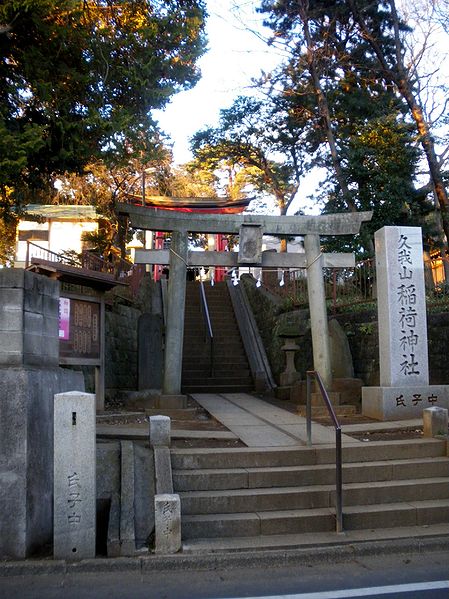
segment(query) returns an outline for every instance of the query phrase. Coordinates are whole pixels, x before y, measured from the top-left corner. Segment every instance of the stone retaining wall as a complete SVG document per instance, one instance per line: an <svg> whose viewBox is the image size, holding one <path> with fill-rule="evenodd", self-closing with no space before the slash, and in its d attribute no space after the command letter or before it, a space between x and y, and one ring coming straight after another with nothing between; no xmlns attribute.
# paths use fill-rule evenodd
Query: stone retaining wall
<svg viewBox="0 0 449 599"><path fill-rule="evenodd" d="M130 293L122 288L117 288L108 294L107 298L105 320L106 335L105 368L105 390L107 399L113 399L120 396L127 391L135 391L138 387L137 377L138 373L138 319L145 312L152 312L152 298L153 286L147 277L143 278L138 296L134 299Z"/></svg>
<svg viewBox="0 0 449 599"><path fill-rule="evenodd" d="M265 290L256 288L251 278L244 278L245 288L257 322L275 378L279 381L279 374L284 368L284 357L281 348L282 342L276 333L288 322L292 325L302 325L309 319L308 310L298 310L281 314L283 300ZM359 310L352 313L338 314L336 318L346 333L352 355L354 368L354 377L362 379L366 386L379 386L378 326L377 326L377 310ZM449 380L448 342L449 336L449 311L438 313L431 313L427 315L430 384L447 384ZM296 357L296 367L303 379L307 369L311 369L313 362L310 329L299 343L301 348Z"/></svg>

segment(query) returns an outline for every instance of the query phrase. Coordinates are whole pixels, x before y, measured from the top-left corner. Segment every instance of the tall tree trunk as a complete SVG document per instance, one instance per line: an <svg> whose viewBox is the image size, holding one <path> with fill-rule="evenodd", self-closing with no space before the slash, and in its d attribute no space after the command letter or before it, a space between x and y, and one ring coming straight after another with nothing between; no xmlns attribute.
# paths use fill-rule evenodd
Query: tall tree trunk
<svg viewBox="0 0 449 599"><path fill-rule="evenodd" d="M319 113L325 125L325 130L336 178L344 197L345 202L351 212L356 212L357 208L352 198L344 176L339 157L328 104L327 99L321 85L319 76L316 65L316 50L310 33L308 16L307 12L308 8L308 1L301 0L299 12L303 24L304 36L307 47L307 61L314 89L317 97Z"/></svg>
<svg viewBox="0 0 449 599"><path fill-rule="evenodd" d="M449 234L449 201L447 192L444 183L439 163L436 155L434 142L430 133L428 124L425 119L422 108L415 99L410 87L410 83L408 79L404 79L398 82L398 89L406 101L409 107L415 122L420 138L420 142L423 148L427 161L432 182L439 207L441 216L443 230L446 238L446 252L448 252Z"/></svg>
<svg viewBox="0 0 449 599"><path fill-rule="evenodd" d="M300 17L303 24L304 36L307 47L307 61L314 89L317 96L319 111L320 116L324 122L326 135L330 151L332 163L337 181L342 192L344 200L348 208L352 212L357 212L357 206L353 200L344 175L339 156L330 113L329 107L326 96L322 88L316 65L316 50L310 33L308 16L307 12L308 8L308 4L307 0L300 1ZM371 235L362 233L362 242L370 256L374 256L375 252L374 243Z"/></svg>
<svg viewBox="0 0 449 599"><path fill-rule="evenodd" d="M280 216L284 216L286 215L288 206L286 204L284 196L283 196L276 194L280 212ZM281 237L280 242L280 253L284 253L287 252L287 240L285 237Z"/></svg>
<svg viewBox="0 0 449 599"><path fill-rule="evenodd" d="M403 61L402 45L400 40L399 19L394 0L389 0L395 34L396 64L394 68L389 67L381 46L378 41L370 32L354 0L349 0L350 7L364 37L370 44L376 56L387 81L397 88L399 93L406 102L414 119L429 169L431 179L440 211L443 229L446 239L446 253L449 253L449 199L444 183L433 140L421 106L413 93L413 88L411 80Z"/></svg>

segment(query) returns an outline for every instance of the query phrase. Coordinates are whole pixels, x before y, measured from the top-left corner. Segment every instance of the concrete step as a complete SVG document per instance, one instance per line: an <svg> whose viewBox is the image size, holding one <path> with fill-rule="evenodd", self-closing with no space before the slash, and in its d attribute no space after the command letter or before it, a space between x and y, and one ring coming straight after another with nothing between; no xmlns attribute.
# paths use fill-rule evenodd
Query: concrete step
<svg viewBox="0 0 449 599"><path fill-rule="evenodd" d="M235 364L235 366L240 368L247 365L246 359L242 362L239 357L232 355L221 355L219 364L227 368L232 368ZM187 368L194 367L198 364L198 360L202 358L195 353L195 357L191 354L196 348L189 348L188 352L183 358L183 368ZM206 360L203 364L209 364ZM209 355L207 352L207 356Z"/></svg>
<svg viewBox="0 0 449 599"><path fill-rule="evenodd" d="M230 327L221 333L220 333L215 330L212 331L214 338L214 343L226 344L227 343L237 343L242 346L241 336ZM203 343L206 338L207 341L208 335L205 339L204 329L198 330L189 334L184 334L184 340L188 340L193 343L196 342L199 344Z"/></svg>
<svg viewBox="0 0 449 599"><path fill-rule="evenodd" d="M242 343L239 341L221 341L214 338L214 356L219 356L223 354L227 354L235 352L239 354L239 355L243 355L244 352ZM187 338L184 342L184 351L188 351L190 356L197 354L201 354L204 348L204 346L194 344L190 342ZM209 350L210 345L208 343L206 346Z"/></svg>
<svg viewBox="0 0 449 599"><path fill-rule="evenodd" d="M252 383L252 378L247 369L231 370L224 370L220 369L214 370L212 377L208 365L200 369L193 370L189 369L183 369L182 374L182 381L186 384L196 384L198 381L201 385L205 379L214 379L217 385L219 380L225 380L227 384L230 379L236 379L245 380L247 385Z"/></svg>
<svg viewBox="0 0 449 599"><path fill-rule="evenodd" d="M182 370L182 379L184 383L193 378L197 379L210 378L210 362L208 358L207 360L199 360L196 368L184 366ZM218 368L213 370L213 377L223 378L232 377L245 378L252 382L252 379L251 375L247 369L235 368L235 370Z"/></svg>
<svg viewBox="0 0 449 599"><path fill-rule="evenodd" d="M231 376L215 375L211 377L193 374L183 371L182 378L182 382L184 386L192 386L196 385L207 386L213 386L211 385L220 386L229 385L234 387L249 386L253 384L252 378L249 376L239 377L241 376Z"/></svg>
<svg viewBox="0 0 449 599"><path fill-rule="evenodd" d="M207 296L207 303L209 308L222 307L228 311L232 311L232 305L231 301L229 297L211 297ZM202 303L199 296L197 297L186 297L186 311L191 310L202 310Z"/></svg>
<svg viewBox="0 0 449 599"><path fill-rule="evenodd" d="M182 366L183 370L189 370L198 366L205 368L210 365L210 352L208 351L199 352L195 349L190 350L186 348L185 352L189 354L183 361ZM234 363L237 363L238 369L247 368L247 365L243 351L236 350L230 354L225 352L218 351L214 351L214 364L222 366ZM233 359L227 361L225 360L229 357Z"/></svg>
<svg viewBox="0 0 449 599"><path fill-rule="evenodd" d="M236 320L233 312L228 312L222 311L218 313L209 312L210 317L212 325L218 326L228 324L232 324L236 327ZM193 323L202 323L204 327L205 320L204 316L202 312L195 311L185 314L185 327L188 329L192 327Z"/></svg>
<svg viewBox="0 0 449 599"><path fill-rule="evenodd" d="M227 339L241 339L239 333L234 329L234 325L230 324L219 325L221 327L212 326L212 331L215 338L226 340ZM184 338L192 339L193 340L197 339L199 340L204 339L205 332L205 328L197 325L190 330L185 328L184 334Z"/></svg>
<svg viewBox="0 0 449 599"><path fill-rule="evenodd" d="M173 469L224 468L243 468L295 466L315 464L326 464L335 463L335 449L334 445L315 447L280 447L260 449L246 447L236 448L171 448ZM356 442L350 445L343 445L343 463L407 459L417 458L441 457L446 455L446 442L439 439L426 438L422 439L391 441L373 441L365 443Z"/></svg>
<svg viewBox="0 0 449 599"><path fill-rule="evenodd" d="M226 384L224 385L218 385L212 384L210 385L182 385L182 392L186 394L201 393L232 393L251 392L254 388L254 384L248 385L239 385L235 386Z"/></svg>
<svg viewBox="0 0 449 599"><path fill-rule="evenodd" d="M353 405L339 405L337 406L333 406L335 413L337 417L342 416L352 415L357 413L357 406ZM312 406L312 419L315 418L325 417L329 415L329 409L325 406ZM306 406L298 406L297 414L303 417L306 417L306 413L307 411Z"/></svg>
<svg viewBox="0 0 449 599"><path fill-rule="evenodd" d="M214 365L214 373L218 376L225 376L229 375L241 377L250 376L250 369L243 367L239 364L229 366L229 365L219 363ZM208 375L210 370L208 361L202 364L198 363L190 365L189 367L183 368L183 372L199 376L204 375Z"/></svg>
<svg viewBox="0 0 449 599"><path fill-rule="evenodd" d="M332 507L335 503L335 485L313 485L302 487L286 487L239 489L235 490L229 489L224 493L220 491L192 491L180 492L182 514L234 513L305 509ZM434 478L345 484L343 489L344 505L349 506L354 505L363 506L381 503L398 503L418 500L449 499L449 478L445 477Z"/></svg>
<svg viewBox="0 0 449 599"><path fill-rule="evenodd" d="M230 338L236 338L240 339L240 335L238 329L237 331L235 323L222 323L218 325L212 324L212 330L214 337L223 338L225 339ZM205 328L202 324L198 323L193 323L191 327L185 328L184 333L184 338L190 338L194 339L204 337L205 332Z"/></svg>
<svg viewBox="0 0 449 599"><path fill-rule="evenodd" d="M335 484L335 466L331 464L320 464L311 466L300 466L265 468L240 468L216 469L174 470L173 475L174 486L177 491L243 489L278 487L321 485L328 485ZM344 464L343 469L343 483L391 481L406 479L411 477L420 478L426 478L445 477L449 476L449 459L445 457L431 457L433 458L382 461L376 462Z"/></svg>
<svg viewBox="0 0 449 599"><path fill-rule="evenodd" d="M238 351L243 350L243 345L240 338L234 337L222 338L218 338L214 337L214 352ZM187 337L184 340L184 349L194 350L198 347L200 350L204 344L204 338L199 338L197 343Z"/></svg>
<svg viewBox="0 0 449 599"><path fill-rule="evenodd" d="M182 539L225 537L247 537L263 535L273 535L326 532L335 530L335 508L315 508L303 510L283 510L261 513L250 512L233 514L225 513L221 514L185 515L182 519ZM344 528L349 530L413 526L424 526L447 522L449 518L449 499L414 501L410 503L389 503L367 506L344 506L343 513Z"/></svg>
<svg viewBox="0 0 449 599"><path fill-rule="evenodd" d="M229 364L236 364L236 370L247 369L247 364L243 352L239 352L235 351L230 355L226 353L216 352L214 350L214 363L220 366L224 366L227 370L230 370ZM183 371L194 369L198 367L202 369L208 368L210 365L210 353L209 351L201 353L194 351L186 350L190 355L183 361L182 366ZM232 361L227 361L228 356L229 357L233 358Z"/></svg>
<svg viewBox="0 0 449 599"><path fill-rule="evenodd" d="M407 526L395 528L391 527L385 528L349 530L345 528L344 535L336 534L335 529L330 531L295 534L264 535L245 537L240 536L204 539L190 539L183 542L182 550L184 554L207 554L225 552L264 550L283 550L314 547L350 546L353 550L354 543L376 541L401 541L406 539L410 542L416 542L420 539L427 539L449 534L449 523L439 523L422 526Z"/></svg>

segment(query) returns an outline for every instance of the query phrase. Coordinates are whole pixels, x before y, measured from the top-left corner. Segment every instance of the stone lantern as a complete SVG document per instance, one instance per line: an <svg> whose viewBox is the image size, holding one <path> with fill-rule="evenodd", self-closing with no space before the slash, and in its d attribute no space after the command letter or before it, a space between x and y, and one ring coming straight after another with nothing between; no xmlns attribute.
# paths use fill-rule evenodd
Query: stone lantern
<svg viewBox="0 0 449 599"><path fill-rule="evenodd" d="M300 337L304 337L304 332L298 323L293 324L285 323L278 334L278 336L284 340L284 344L281 348L285 353L285 370L280 375L280 387L290 387L296 382L300 380L300 373L296 371L295 362L295 354L301 348L295 341Z"/></svg>

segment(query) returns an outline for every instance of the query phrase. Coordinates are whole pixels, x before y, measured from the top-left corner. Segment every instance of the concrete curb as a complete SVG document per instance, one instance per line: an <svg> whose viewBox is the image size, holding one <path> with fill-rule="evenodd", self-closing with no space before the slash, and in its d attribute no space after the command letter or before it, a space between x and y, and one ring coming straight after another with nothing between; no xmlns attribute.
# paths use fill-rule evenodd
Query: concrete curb
<svg viewBox="0 0 449 599"><path fill-rule="evenodd" d="M136 557L86 559L76 562L46 559L42 560L0 561L0 577L31 575L72 575L99 572L136 572L145 573L155 571L207 570L243 567L272 567L292 565L299 561L302 564L351 560L357 557L396 554L417 554L440 551L449 551L449 535L422 538L410 538L394 540L364 541L321 546L304 547L289 549L212 553L201 555L181 554L162 556L152 554Z"/></svg>

